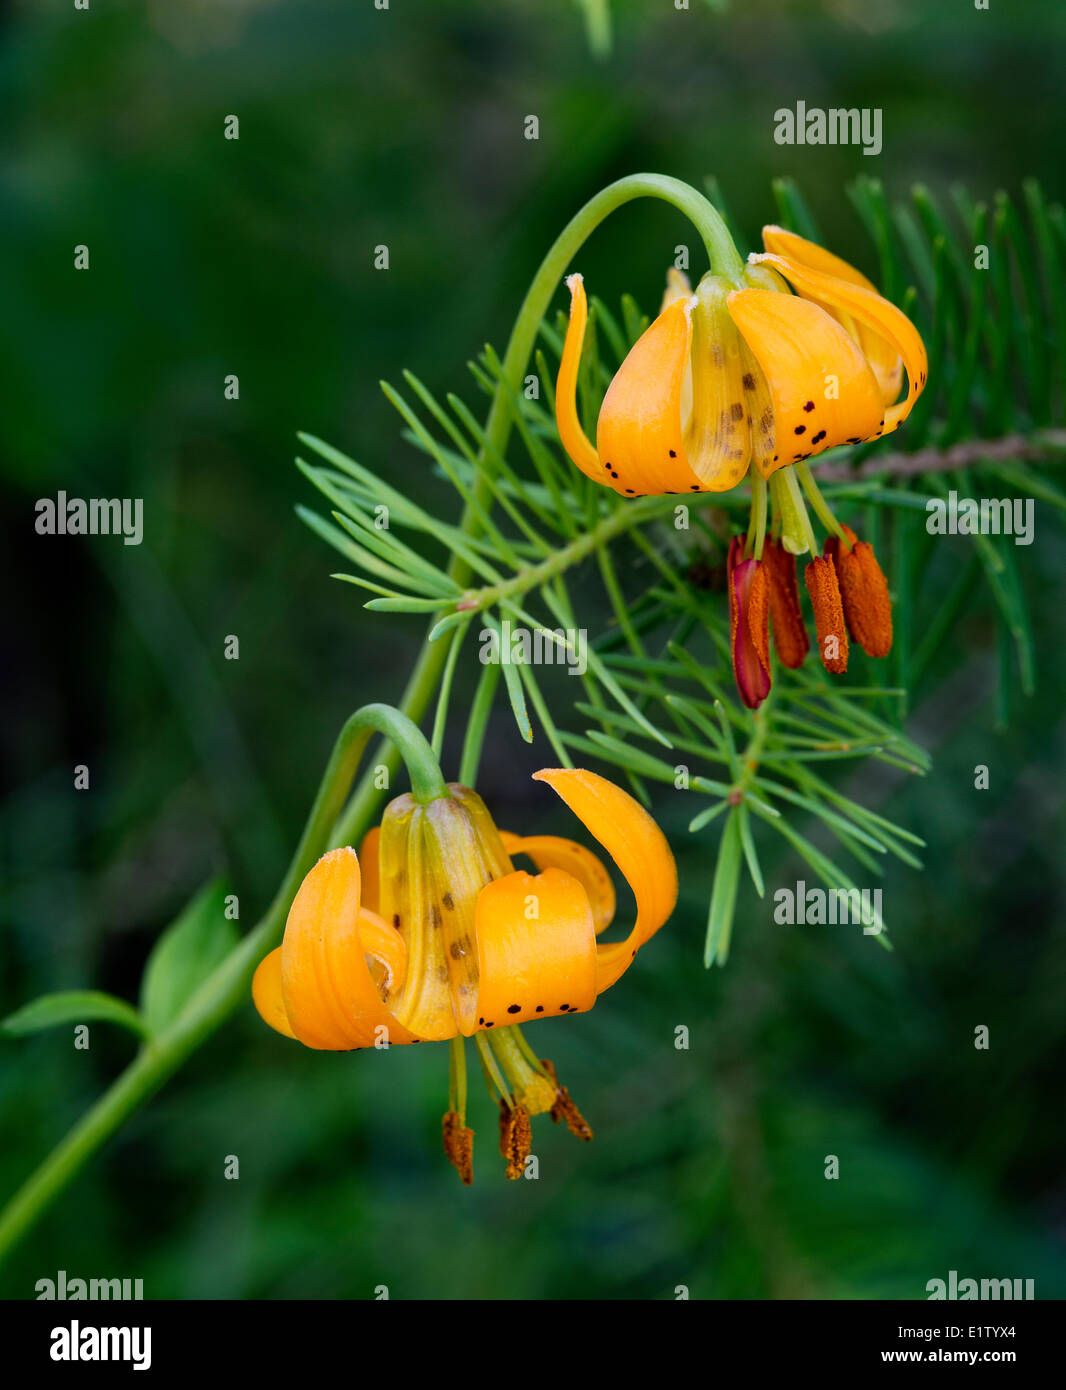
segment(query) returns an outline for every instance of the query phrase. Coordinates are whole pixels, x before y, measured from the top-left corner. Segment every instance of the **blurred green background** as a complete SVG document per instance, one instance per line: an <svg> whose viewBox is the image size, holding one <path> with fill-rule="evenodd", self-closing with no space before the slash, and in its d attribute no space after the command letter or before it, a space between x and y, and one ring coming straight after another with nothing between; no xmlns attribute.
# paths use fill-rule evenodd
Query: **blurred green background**
<svg viewBox="0 0 1066 1390"><path fill-rule="evenodd" d="M3 380L6 711L5 926L0 942L0 1011L50 990L92 985L131 997L156 934L214 869L229 874L247 927L271 896L342 718L360 702L397 699L424 632L421 620L365 614L358 591L328 579L338 560L294 518L294 504L317 501L292 466L296 429L312 430L421 496L451 506L376 386L408 365L438 393L469 390L465 362L488 340L500 346L535 264L565 219L607 180L647 167L698 183L714 173L750 236L772 216L771 177L795 176L833 247L874 272L874 257L841 191L856 173L876 173L896 195L920 179L940 196L957 180L982 199L1032 173L1060 200L1066 192L1061 141L1053 128L1066 52L1066 11L1054 2L930 7L925 0L751 0L735 7L616 2L614 56L593 61L578 8L564 0L359 0L93 0L90 13L25 3L1 7ZM1041 659L1040 685L1005 733L994 728L994 630L977 615L952 639L918 697L910 731L935 752L935 772L920 785L853 767L848 790L929 840L924 874L889 862L883 900L897 952L886 954L852 928L780 928L748 891L727 969L706 975L699 962L714 839L685 837L686 808L661 808L680 855L681 910L594 1014L532 1030L597 1129L588 1147L540 1122L538 1183L504 1182L487 1097L472 1088L477 1184L464 1192L438 1150L448 1059L439 1047L331 1057L284 1044L244 1009L81 1175L0 1273L0 1294L26 1298L43 1276L143 1277L147 1297L369 1297L384 1283L394 1298L670 1298L681 1284L695 1297L921 1297L936 1276L1035 1278L1038 1298L1064 1295L1063 716L1066 547L1053 517L1038 508L1036 545L1019 554ZM96 1025L90 1052L74 1052L68 1028L0 1045L0 1195L11 1192L130 1056L127 1038ZM580 266L608 302L627 289L650 306L684 224L664 206L627 209L585 249ZM498 716L479 788L504 826L567 828L525 775L551 755L519 744L508 715ZM145 498L145 544L35 536L33 502L57 493ZM773 111L796 103L883 107L884 153L775 146ZM73 764L91 766L91 792L72 791ZM91 272L72 271L75 244L90 245ZM466 647L459 692L472 689L474 647ZM372 269L373 246L389 244L390 271ZM240 401L223 400L225 374L239 374ZM240 636L240 661L221 659L226 635ZM222 1178L227 1154L240 1156L240 1182ZM972 789L977 763L991 768L990 790ZM222 139L229 113L240 116L240 142ZM525 115L539 116L540 141L523 139ZM778 860L777 882L794 883L797 864ZM840 1180L824 1180L826 1154L840 1157ZM691 1050L674 1051L676 1026L690 1028ZM979 1024L991 1028L991 1050L972 1047Z"/></svg>

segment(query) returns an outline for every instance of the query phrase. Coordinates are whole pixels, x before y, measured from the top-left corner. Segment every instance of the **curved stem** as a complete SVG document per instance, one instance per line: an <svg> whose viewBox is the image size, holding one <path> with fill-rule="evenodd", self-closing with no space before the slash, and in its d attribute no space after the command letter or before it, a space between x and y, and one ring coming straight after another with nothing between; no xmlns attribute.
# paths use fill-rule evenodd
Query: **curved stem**
<svg viewBox="0 0 1066 1390"><path fill-rule="evenodd" d="M146 1047L61 1142L0 1213L0 1259L8 1251L87 1160L141 1104L151 1097L225 1018L248 999L251 977L260 959L280 938L288 907L303 877L326 847L356 842L367 828L379 796L379 779L372 768L361 780L345 809L343 800L371 733L381 733L389 743L377 760L394 773L403 745L411 755L412 790L417 799L433 799L435 780L418 747L416 734L432 757L432 751L412 723L423 717L438 686L449 644L425 642L405 689L399 710L386 720L383 706L366 707L379 713L371 720L363 710L348 721L334 749L306 827L288 871L264 917L207 979L171 1027ZM639 197L657 197L686 214L699 231L713 270L736 279L744 267L721 217L705 197L679 180L652 174L640 174L620 179L595 195L567 224L542 261L519 309L502 363L502 379L492 398L479 463L504 452L515 420L510 395L517 396L543 318L570 260L600 223L616 209ZM472 535L479 529L478 513L490 499L490 488L480 475L461 521L461 530ZM470 582L469 565L454 555L448 572L462 588Z"/></svg>
<svg viewBox="0 0 1066 1390"><path fill-rule="evenodd" d="M700 233L713 270L737 279L745 266L719 213L704 196L680 180L657 174L637 174L617 180L592 197L566 225L543 259L520 306L502 362L501 383L494 394L485 426L485 445L478 457L483 467L490 456L503 456L515 421L511 395L517 396L541 326L555 292L575 254L601 223L615 210L640 197L655 197L667 202L689 217ZM425 643L399 705L414 721L422 718L433 696L447 655L447 643ZM362 780L336 831L340 842L352 842L366 828L379 794L370 774ZM472 501L465 509L460 528L468 534L477 530L476 510L487 502L491 490L480 474L475 483ZM462 588L469 584L473 574L466 562L454 556L447 573ZM388 752L380 759L394 770L396 753Z"/></svg>

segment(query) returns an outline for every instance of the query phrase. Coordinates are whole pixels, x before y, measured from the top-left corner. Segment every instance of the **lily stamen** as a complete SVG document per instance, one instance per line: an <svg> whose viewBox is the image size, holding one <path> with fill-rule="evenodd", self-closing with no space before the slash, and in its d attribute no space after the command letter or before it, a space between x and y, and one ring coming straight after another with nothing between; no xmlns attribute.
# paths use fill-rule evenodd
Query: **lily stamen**
<svg viewBox="0 0 1066 1390"><path fill-rule="evenodd" d="M541 1063L549 1075L556 1088L556 1095L550 1111L550 1117L554 1123L565 1122L570 1132L583 1141L591 1141L594 1136L593 1131L573 1101L567 1088L559 1084L554 1066L548 1059L541 1059Z"/></svg>
<svg viewBox="0 0 1066 1390"><path fill-rule="evenodd" d="M805 581L815 618L818 648L825 669L833 674L842 674L847 671L849 647L842 602L835 567L831 558L815 556L805 567Z"/></svg>
<svg viewBox="0 0 1066 1390"><path fill-rule="evenodd" d="M469 1186L473 1181L473 1147L474 1131L464 1125L459 1115L453 1111L449 1111L443 1116L442 1132L444 1153L457 1171L463 1184Z"/></svg>
<svg viewBox="0 0 1066 1390"><path fill-rule="evenodd" d="M520 1104L509 1104L501 1097L499 1120L499 1150L506 1163L506 1177L511 1180L520 1179L524 1174L526 1161L531 1151L532 1134L529 1111Z"/></svg>
<svg viewBox="0 0 1066 1390"><path fill-rule="evenodd" d="M886 656L891 648L893 635L892 610L887 581L868 542L860 542L854 532L844 525L842 538L829 538L824 549L832 558L837 573L845 617L850 634L868 655L877 658Z"/></svg>

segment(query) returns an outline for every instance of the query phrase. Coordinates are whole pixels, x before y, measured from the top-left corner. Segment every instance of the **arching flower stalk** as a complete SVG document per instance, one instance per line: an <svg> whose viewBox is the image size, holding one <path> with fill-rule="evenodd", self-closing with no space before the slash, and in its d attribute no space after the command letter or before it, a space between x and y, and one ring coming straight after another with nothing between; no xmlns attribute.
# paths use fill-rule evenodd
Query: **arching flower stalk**
<svg viewBox="0 0 1066 1390"><path fill-rule="evenodd" d="M615 893L607 870L596 855L576 842L549 835L523 837L498 830L478 793L456 783L426 801L409 794L394 799L359 851L343 846L324 855L305 878L289 912L282 945L263 959L253 981L253 999L262 1017L273 1029L314 1049L345 1050L447 1040L452 1043L450 1100L443 1122L444 1149L465 1183L472 1181L473 1132L466 1123L466 1077L462 1039L474 1037L489 1087L500 1106L500 1146L509 1178L521 1177L530 1148L532 1115L549 1113L583 1140L593 1136L550 1064L534 1055L517 1024L586 1011L627 970L641 945L668 919L677 897L674 859L658 825L632 797L599 775L576 769L544 769L535 778L552 787L604 847L633 889L637 919L626 939L608 944L596 941L614 917ZM537 872L513 868L512 856L529 858Z"/></svg>
<svg viewBox="0 0 1066 1390"><path fill-rule="evenodd" d="M811 553L804 572L824 668L836 675L847 670L850 636L871 656L886 656L892 641L891 605L886 582L871 548L835 518L816 485L808 461L834 447L875 439L900 427L926 384L928 367L924 344L910 320L855 269L831 253L778 226L763 228L764 253L751 256L739 277L708 273L693 291L683 273L671 269L660 313L631 349L608 387L599 413L594 446L585 434L577 411L577 378L588 313L582 276L570 275L571 311L557 382L556 413L561 442L580 471L627 497L732 490L751 469L752 515L746 539L734 538L727 560L733 665L738 689L747 706L756 708L770 691L769 630L779 658L787 667L801 664L809 648L800 605L794 557ZM806 501L828 533L820 556Z"/></svg>

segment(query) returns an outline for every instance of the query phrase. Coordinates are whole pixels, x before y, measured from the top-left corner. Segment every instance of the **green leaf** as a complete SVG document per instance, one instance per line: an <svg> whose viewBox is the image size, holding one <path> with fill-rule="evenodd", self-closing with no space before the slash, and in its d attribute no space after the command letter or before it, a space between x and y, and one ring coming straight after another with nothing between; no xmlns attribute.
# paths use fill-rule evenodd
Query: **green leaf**
<svg viewBox="0 0 1066 1390"><path fill-rule="evenodd" d="M137 1011L127 1002L104 992L85 990L60 992L45 995L19 1008L0 1022L0 1031L10 1036L23 1036L67 1023L83 1024L92 1021L116 1022L142 1037L146 1034L145 1025Z"/></svg>
<svg viewBox="0 0 1066 1390"><path fill-rule="evenodd" d="M225 915L225 886L222 880L214 879L203 888L157 941L147 961L141 989L141 1010L149 1036L158 1035L176 1018L199 987L240 939L237 928Z"/></svg>
<svg viewBox="0 0 1066 1390"><path fill-rule="evenodd" d="M709 967L715 963L723 965L727 959L742 859L742 837L738 812L735 808L727 819L719 849L712 890L704 955L704 966Z"/></svg>

